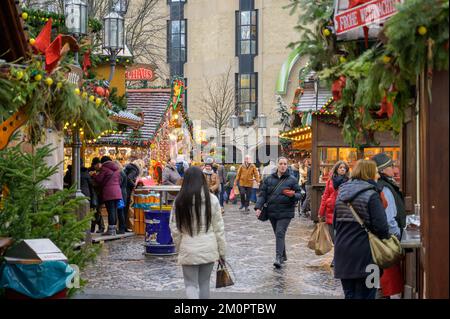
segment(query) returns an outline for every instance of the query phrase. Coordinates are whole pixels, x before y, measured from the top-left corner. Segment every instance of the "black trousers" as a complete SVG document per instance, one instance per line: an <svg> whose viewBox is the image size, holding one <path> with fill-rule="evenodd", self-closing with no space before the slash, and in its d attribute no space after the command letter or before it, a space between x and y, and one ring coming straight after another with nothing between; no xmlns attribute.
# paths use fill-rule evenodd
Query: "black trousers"
<svg viewBox="0 0 450 319"><path fill-rule="evenodd" d="M241 200L242 206L247 208L248 207L249 207L250 198L252 190L252 187L246 187L240 186L239 189Z"/></svg>
<svg viewBox="0 0 450 319"><path fill-rule="evenodd" d="M341 281L345 296L345 299L376 299L377 288L368 288L365 282L366 278L360 278L358 279L341 279Z"/></svg>
<svg viewBox="0 0 450 319"><path fill-rule="evenodd" d="M270 218L270 220L276 239L276 257L279 258L286 257L285 240L287 229L291 221L291 218L276 219Z"/></svg>
<svg viewBox="0 0 450 319"><path fill-rule="evenodd" d="M109 201L105 201L105 205L108 213L108 227L111 228L116 226L117 220L117 200L111 200Z"/></svg>

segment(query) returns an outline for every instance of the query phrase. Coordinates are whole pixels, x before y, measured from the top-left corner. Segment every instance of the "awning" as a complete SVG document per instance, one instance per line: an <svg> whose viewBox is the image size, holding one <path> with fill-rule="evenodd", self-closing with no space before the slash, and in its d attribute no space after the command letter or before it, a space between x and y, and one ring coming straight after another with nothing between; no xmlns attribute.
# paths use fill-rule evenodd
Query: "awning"
<svg viewBox="0 0 450 319"><path fill-rule="evenodd" d="M318 82L319 88L317 94L315 91L315 84L314 80L316 76L316 74L313 70L307 77L305 81L304 88L304 93L300 98L298 103L295 107L296 112L307 112L312 110L316 111L326 104L332 96L332 94L330 90L321 85L320 81Z"/></svg>

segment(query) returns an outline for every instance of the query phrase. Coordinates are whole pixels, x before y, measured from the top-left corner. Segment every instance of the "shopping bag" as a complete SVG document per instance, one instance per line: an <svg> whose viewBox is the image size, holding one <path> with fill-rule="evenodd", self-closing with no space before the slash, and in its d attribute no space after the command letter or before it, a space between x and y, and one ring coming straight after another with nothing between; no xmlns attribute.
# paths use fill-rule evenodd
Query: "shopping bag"
<svg viewBox="0 0 450 319"><path fill-rule="evenodd" d="M239 195L240 194L239 189L239 188L240 187L237 186L233 187L233 188L235 196Z"/></svg>
<svg viewBox="0 0 450 319"><path fill-rule="evenodd" d="M232 189L229 196L229 200L233 201L234 200L236 196L234 190L235 189Z"/></svg>
<svg viewBox="0 0 450 319"><path fill-rule="evenodd" d="M307 246L310 249L315 250L317 240L318 230L318 223L316 223L314 227L313 232L312 232L309 240Z"/></svg>
<svg viewBox="0 0 450 319"><path fill-rule="evenodd" d="M332 250L333 246L333 243L330 235L328 225L324 222L320 222L318 225L316 241L315 246L315 254L320 256L325 254Z"/></svg>
<svg viewBox="0 0 450 319"><path fill-rule="evenodd" d="M234 281L232 279L227 267L226 266L224 262L219 261L217 268L216 279L216 288L221 288L230 286L234 285Z"/></svg>

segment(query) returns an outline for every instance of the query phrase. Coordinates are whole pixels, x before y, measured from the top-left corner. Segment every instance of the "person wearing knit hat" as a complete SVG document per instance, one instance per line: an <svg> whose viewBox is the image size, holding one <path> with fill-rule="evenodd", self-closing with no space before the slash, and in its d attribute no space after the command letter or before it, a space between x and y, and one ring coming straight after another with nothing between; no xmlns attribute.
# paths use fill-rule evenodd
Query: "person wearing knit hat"
<svg viewBox="0 0 450 319"><path fill-rule="evenodd" d="M385 208L386 215L389 227L389 233L395 235L400 239L404 228L406 225L406 214L404 198L399 186L394 178L394 163L390 157L384 153L380 153L371 158L376 164L380 176L377 182L379 188L382 189L382 193L387 201L387 205ZM394 298L394 296L399 296L403 291L403 276L401 270L400 263L384 270L382 277L380 279L380 285L383 296Z"/></svg>
<svg viewBox="0 0 450 319"><path fill-rule="evenodd" d="M404 203L404 198L399 186L394 179L393 161L386 153L380 153L371 158L376 164L380 177L378 181L378 185L382 191L387 201L388 205L386 208L386 212L390 229L390 232L400 238L401 236L401 231L406 225L406 215Z"/></svg>

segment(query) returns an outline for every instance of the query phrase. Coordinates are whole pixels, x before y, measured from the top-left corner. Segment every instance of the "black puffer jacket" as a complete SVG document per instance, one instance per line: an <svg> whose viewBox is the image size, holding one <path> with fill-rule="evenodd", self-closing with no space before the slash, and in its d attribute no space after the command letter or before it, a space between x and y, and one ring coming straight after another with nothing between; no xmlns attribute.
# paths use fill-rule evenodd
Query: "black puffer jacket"
<svg viewBox="0 0 450 319"><path fill-rule="evenodd" d="M278 219L291 218L295 217L295 203L300 200L300 188L296 179L287 171L280 177L283 181L282 183L274 193L273 191L280 181L277 173L272 174L264 179L260 194L258 197L257 203L254 210L261 209L266 202L269 201L267 209L269 218ZM294 190L296 194L292 197L288 197L281 192L286 189Z"/></svg>

